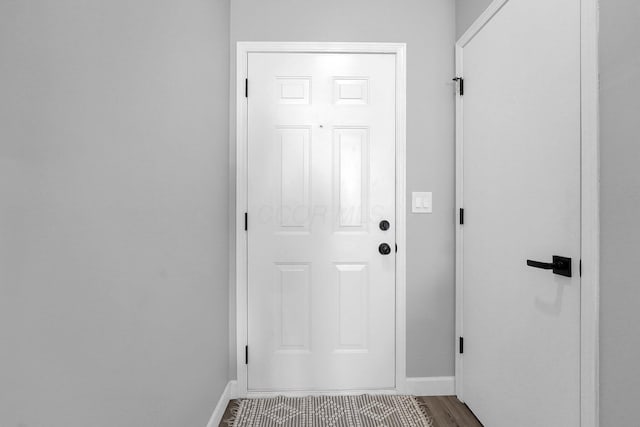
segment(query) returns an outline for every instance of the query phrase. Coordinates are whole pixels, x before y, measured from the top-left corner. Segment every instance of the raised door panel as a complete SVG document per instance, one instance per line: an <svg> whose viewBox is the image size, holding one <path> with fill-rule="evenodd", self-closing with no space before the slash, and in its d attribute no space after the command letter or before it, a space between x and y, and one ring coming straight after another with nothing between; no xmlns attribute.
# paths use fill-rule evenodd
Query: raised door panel
<svg viewBox="0 0 640 427"><path fill-rule="evenodd" d="M335 216L337 220L337 229L341 231L360 231L366 229L368 222L369 178L368 180L369 163L368 148L369 150L368 128L345 128L334 128L334 170L336 171L334 179L334 205L336 209Z"/></svg>
<svg viewBox="0 0 640 427"><path fill-rule="evenodd" d="M310 291L311 281L309 264L276 264L276 279L279 284L277 291L278 295L277 301L278 305L275 310L279 317L280 344L277 351L309 351L311 339L310 322L311 304L312 304Z"/></svg>
<svg viewBox="0 0 640 427"><path fill-rule="evenodd" d="M280 154L280 202L277 214L281 231L303 231L308 229L310 201L310 174L311 170L310 159L310 137L311 133L308 127L277 128L277 140L279 144L277 150Z"/></svg>
<svg viewBox="0 0 640 427"><path fill-rule="evenodd" d="M338 304L338 318L336 334L337 347L336 351L341 352L366 351L369 333L369 284L368 269L366 264L338 264L336 269Z"/></svg>

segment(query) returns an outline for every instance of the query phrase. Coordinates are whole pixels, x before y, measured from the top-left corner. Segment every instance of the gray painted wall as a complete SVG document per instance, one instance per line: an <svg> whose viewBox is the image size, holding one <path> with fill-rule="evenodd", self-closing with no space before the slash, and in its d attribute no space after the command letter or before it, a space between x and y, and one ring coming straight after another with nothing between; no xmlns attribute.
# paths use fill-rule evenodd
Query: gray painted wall
<svg viewBox="0 0 640 427"><path fill-rule="evenodd" d="M600 50L601 200L601 286L600 363L601 423L602 427L633 425L638 423L636 406L640 398L640 336L638 332L640 295L636 267L640 253L640 228L637 223L640 210L640 170L637 163L640 158L640 131L640 87L636 84L640 72L640 4L635 0L600 0ZM458 34L462 34L468 26L485 9L478 4L491 1L456 0L457 10Z"/></svg>
<svg viewBox="0 0 640 427"><path fill-rule="evenodd" d="M455 0L456 14L456 38L459 38L493 1L494 0Z"/></svg>
<svg viewBox="0 0 640 427"><path fill-rule="evenodd" d="M226 344L228 337L227 219L228 177L228 0L112 0L4 1L0 2L0 320L0 424L4 427L80 427L205 426L228 378Z"/></svg>
<svg viewBox="0 0 640 427"><path fill-rule="evenodd" d="M451 81L454 70L454 3L450 0L405 0L393 2L385 0L330 0L322 1L300 0L232 0L231 7L232 82L235 86L235 47L237 41L339 41L362 42L406 42L408 62L408 140L407 191L434 191L434 213L430 215L408 214L407 297L407 375L413 377L454 375L454 157L453 128L454 91ZM233 90L231 111L235 114L235 90ZM231 118L232 136L235 128L235 117ZM230 160L235 163L235 152ZM236 359L232 350L231 361Z"/></svg>
<svg viewBox="0 0 640 427"><path fill-rule="evenodd" d="M601 390L601 426L606 427L613 426L638 425L637 405L640 400L640 334L638 330L640 323L640 290L637 267L640 256L640 227L637 219L640 214L640 121L640 88L637 83L640 71L640 4L635 0L600 0L601 168L601 368L600 376Z"/></svg>

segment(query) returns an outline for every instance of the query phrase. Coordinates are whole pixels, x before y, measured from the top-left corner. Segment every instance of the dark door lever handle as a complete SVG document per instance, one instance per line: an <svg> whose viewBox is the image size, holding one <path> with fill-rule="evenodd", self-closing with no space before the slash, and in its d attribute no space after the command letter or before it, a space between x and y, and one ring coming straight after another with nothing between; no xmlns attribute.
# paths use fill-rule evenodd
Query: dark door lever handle
<svg viewBox="0 0 640 427"><path fill-rule="evenodd" d="M549 263L531 260L527 260L527 266L543 269L549 270L553 270L553 274L561 275L567 277L572 277L571 262L571 258L569 258L553 255L553 262Z"/></svg>
<svg viewBox="0 0 640 427"><path fill-rule="evenodd" d="M528 266L542 269L552 269L555 267L553 263L548 263L537 261L531 260L527 260L527 264Z"/></svg>

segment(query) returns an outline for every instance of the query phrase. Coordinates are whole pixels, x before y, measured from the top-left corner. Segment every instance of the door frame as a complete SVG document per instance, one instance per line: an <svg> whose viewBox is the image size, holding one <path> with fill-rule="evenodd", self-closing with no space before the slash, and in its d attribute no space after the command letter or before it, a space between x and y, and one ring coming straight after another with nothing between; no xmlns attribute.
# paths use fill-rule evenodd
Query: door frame
<svg viewBox="0 0 640 427"><path fill-rule="evenodd" d="M237 42L236 93L236 196L235 229L236 247L235 255L236 273L235 283L236 291L236 361L238 384L238 396L293 395L324 394L307 392L248 392L248 373L245 361L245 346L248 340L248 274L247 233L244 228L244 214L247 210L248 182L247 154L248 100L245 96L245 80L248 75L247 61L249 53L337 53L388 54L396 56L396 241L397 245L395 278L396 282L395 369L396 389L375 391L354 389L342 394L379 393L404 393L406 388L406 43L350 43L328 42Z"/></svg>
<svg viewBox="0 0 640 427"><path fill-rule="evenodd" d="M580 370L581 427L598 427L599 423L599 211L599 101L598 74L598 0L580 0L581 8L581 69L580 73L581 89L581 257L582 264L580 316L581 365ZM456 394L463 402L463 357L460 353L458 337L463 337L463 255L464 233L458 217L456 223L456 361L455 366ZM485 11L456 42L456 77L463 77L463 49L499 11L510 0L494 0ZM456 100L456 216L463 205L463 96L457 95Z"/></svg>

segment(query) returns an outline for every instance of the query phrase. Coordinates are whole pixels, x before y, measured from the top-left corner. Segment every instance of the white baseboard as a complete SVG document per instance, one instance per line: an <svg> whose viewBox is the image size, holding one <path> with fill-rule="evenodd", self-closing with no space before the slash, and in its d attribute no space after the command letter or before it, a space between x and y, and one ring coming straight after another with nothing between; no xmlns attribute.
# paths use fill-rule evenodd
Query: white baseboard
<svg viewBox="0 0 640 427"><path fill-rule="evenodd" d="M411 377L406 379L406 390L408 394L419 396L436 396L455 395L455 377L451 376L451 377Z"/></svg>
<svg viewBox="0 0 640 427"><path fill-rule="evenodd" d="M221 421L228 404L230 400L237 398L237 380L233 380L228 382L219 400L207 425L207 427L218 427Z"/></svg>

